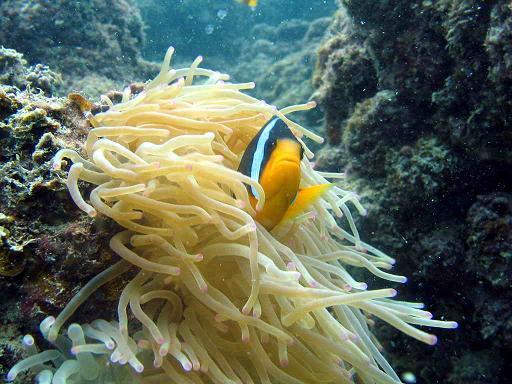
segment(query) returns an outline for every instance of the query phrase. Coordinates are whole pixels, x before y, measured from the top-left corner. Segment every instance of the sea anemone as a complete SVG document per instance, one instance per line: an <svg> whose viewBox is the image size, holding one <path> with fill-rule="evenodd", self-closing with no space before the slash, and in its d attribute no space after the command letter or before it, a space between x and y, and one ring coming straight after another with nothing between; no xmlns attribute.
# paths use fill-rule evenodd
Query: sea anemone
<svg viewBox="0 0 512 384"><path fill-rule="evenodd" d="M135 96L127 88L120 103L114 105L110 99L102 97L108 111L88 116L92 126L82 155L70 149L59 150L54 159L54 170L60 169L66 157L72 162L66 183L76 205L92 217L102 213L126 229L112 237L110 246L122 259L86 284L57 317L48 317L41 325L41 332L57 349L41 352L28 347L30 357L13 366L7 378L13 379L20 370L33 368L41 382L69 383L106 380L105 366L129 364L132 377L141 383L158 383L166 380L178 383L397 383L401 382L382 355L380 345L370 331L371 317L379 318L418 340L434 345L436 337L410 325L455 328L457 323L436 320L417 303L395 301L395 289L367 290L367 283L356 281L348 271L362 267L381 279L402 283L407 279L384 271L392 268L394 260L360 240L349 206L365 214L356 194L342 189L339 181L305 213L269 232L252 218L264 204L264 192L259 184L236 170L247 144L271 117L280 116L303 144L306 154L301 165L301 185L305 187L329 182L325 179L343 179L343 175L314 171L309 160L314 156L302 139L306 137L321 143L321 138L287 118L290 113L315 107L313 102L280 109L241 92L254 87L254 83L229 83L229 76L199 67L200 56L186 69L169 69L173 48L168 49L159 75ZM66 336L59 333L63 325L96 289L132 269L138 272L120 293L116 321L97 320L85 325L70 324ZM86 202L79 189L78 180L96 185ZM262 197L254 209L250 204L247 185L257 189Z"/></svg>

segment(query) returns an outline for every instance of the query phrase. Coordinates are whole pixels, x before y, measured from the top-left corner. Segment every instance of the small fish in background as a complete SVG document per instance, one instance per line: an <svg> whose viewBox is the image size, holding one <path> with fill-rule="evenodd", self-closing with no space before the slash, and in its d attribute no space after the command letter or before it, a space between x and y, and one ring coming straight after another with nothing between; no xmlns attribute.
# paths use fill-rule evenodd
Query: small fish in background
<svg viewBox="0 0 512 384"><path fill-rule="evenodd" d="M416 379L415 375L411 372L406 372L402 374L402 379L405 383L410 384L416 384Z"/></svg>
<svg viewBox="0 0 512 384"><path fill-rule="evenodd" d="M257 6L258 2L258 0L236 0L237 2L248 5L249 7L254 8Z"/></svg>
<svg viewBox="0 0 512 384"><path fill-rule="evenodd" d="M238 171L260 183L265 193L265 203L262 209L256 215L255 219L268 230L272 229L282 221L292 219L302 213L328 190L332 184L321 184L302 189L299 188L301 176L300 166L304 151L301 145L284 121L276 116L267 123L251 141L243 155L239 166ZM255 207L259 198L258 193L252 186L247 186L252 207Z"/></svg>

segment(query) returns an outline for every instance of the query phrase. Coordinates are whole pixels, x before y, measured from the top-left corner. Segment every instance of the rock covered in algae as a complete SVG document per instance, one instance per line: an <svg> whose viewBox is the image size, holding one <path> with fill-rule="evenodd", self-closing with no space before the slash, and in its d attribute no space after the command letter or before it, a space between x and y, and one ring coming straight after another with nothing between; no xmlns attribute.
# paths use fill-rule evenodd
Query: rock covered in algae
<svg viewBox="0 0 512 384"><path fill-rule="evenodd" d="M22 54L13 49L0 47L0 84L16 86L18 88L24 90L28 87L36 91L40 90L48 95L55 94L62 84L62 80L60 75L50 70L48 66L42 64L38 64L28 67L27 63Z"/></svg>
<svg viewBox="0 0 512 384"><path fill-rule="evenodd" d="M34 65L43 62L62 74L66 90L77 89L95 96L112 88L113 84L121 85L138 78L146 78L156 70L155 66L141 59L141 51L144 40L143 23L138 9L131 1L119 0L104 2L96 0L88 0L79 2L67 0L36 2L28 2L24 0L7 0L0 3L0 40L3 45L11 47L24 54L29 64Z"/></svg>
<svg viewBox="0 0 512 384"><path fill-rule="evenodd" d="M512 10L508 1L358 1L344 0L332 21L329 35L321 47L314 77L317 97L326 112L326 129L330 145L319 156L317 164L335 171L345 168L349 176L348 182L360 195L370 214L358 224L368 239L386 251L397 256L399 268L415 282L408 290L412 299L427 291L426 305L451 317L459 317L462 330L452 334L436 349L420 352L414 343L393 334L383 337L399 371L413 371L421 382L472 383L492 381L496 383L506 383L502 370L511 363L508 337L512 316L510 309L510 196L512 180L508 171L512 162L512 138L510 134L512 62L512 45L511 34ZM503 356L495 360L489 356Z"/></svg>
<svg viewBox="0 0 512 384"><path fill-rule="evenodd" d="M13 74L2 78L0 88L0 290L3 294L0 319L1 328L0 349L0 374L3 378L7 371L20 357L20 344L21 336L36 329L40 321L50 314L58 312L87 281L109 264L113 255L107 250L108 237L112 224L106 221L94 221L79 214L68 196L64 175L51 170L51 159L58 149L69 146L79 149L85 137L88 127L78 107L66 100L52 97L51 91L52 87L46 88L44 94L27 78L33 69L26 67L20 54L11 50L1 50L0 63L6 55L11 61L4 60L4 74ZM108 301L108 290L103 292L103 300Z"/></svg>

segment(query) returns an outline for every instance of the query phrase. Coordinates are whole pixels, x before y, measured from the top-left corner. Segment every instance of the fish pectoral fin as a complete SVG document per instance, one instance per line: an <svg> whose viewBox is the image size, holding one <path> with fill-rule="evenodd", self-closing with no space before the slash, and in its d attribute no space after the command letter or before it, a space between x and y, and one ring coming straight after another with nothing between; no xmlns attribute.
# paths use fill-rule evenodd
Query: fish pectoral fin
<svg viewBox="0 0 512 384"><path fill-rule="evenodd" d="M316 201L328 191L334 184L326 183L328 184L321 184L305 188L299 190L296 197L291 205L289 206L282 219L282 221L288 220L292 219L297 216L304 212L308 207Z"/></svg>

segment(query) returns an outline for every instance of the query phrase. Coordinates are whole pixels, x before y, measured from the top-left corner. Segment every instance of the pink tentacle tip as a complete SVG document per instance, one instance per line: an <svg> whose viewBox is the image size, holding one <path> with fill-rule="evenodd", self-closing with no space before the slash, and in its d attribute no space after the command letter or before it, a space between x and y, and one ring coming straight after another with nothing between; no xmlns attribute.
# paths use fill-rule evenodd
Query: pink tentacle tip
<svg viewBox="0 0 512 384"><path fill-rule="evenodd" d="M115 343L112 341L108 341L105 343L105 347L107 347L107 349L112 350L116 347L116 343Z"/></svg>
<svg viewBox="0 0 512 384"><path fill-rule="evenodd" d="M154 360L153 364L154 368L160 368L162 365L162 361L160 361Z"/></svg>
<svg viewBox="0 0 512 384"><path fill-rule="evenodd" d="M250 341L250 337L246 336L242 336L242 338L241 339L244 344L248 344Z"/></svg>
<svg viewBox="0 0 512 384"><path fill-rule="evenodd" d="M34 340L32 336L28 334L23 337L23 344L27 346L31 346L34 345Z"/></svg>
<svg viewBox="0 0 512 384"><path fill-rule="evenodd" d="M364 283L359 283L358 289L363 290L367 290L368 286L367 283L366 283L362 282Z"/></svg>
<svg viewBox="0 0 512 384"><path fill-rule="evenodd" d="M92 209L93 210L88 210L88 212L87 213L89 217L93 218L97 216L97 214L96 210Z"/></svg>
<svg viewBox="0 0 512 384"><path fill-rule="evenodd" d="M192 165L191 164L187 164L186 166L185 164L185 169L186 169L190 171L193 169Z"/></svg>
<svg viewBox="0 0 512 384"><path fill-rule="evenodd" d="M435 345L438 341L438 340L437 336L433 335L429 335L427 341L428 344L431 345Z"/></svg>
<svg viewBox="0 0 512 384"><path fill-rule="evenodd" d="M286 360L280 360L280 365L285 368L288 367L289 364L289 360L285 359Z"/></svg>
<svg viewBox="0 0 512 384"><path fill-rule="evenodd" d="M453 321L451 323L450 321L451 328L454 329L458 328L459 326L459 324L457 322Z"/></svg>
<svg viewBox="0 0 512 384"><path fill-rule="evenodd" d="M136 364L134 368L137 371L135 372L142 373L144 370L144 366L141 364Z"/></svg>
<svg viewBox="0 0 512 384"><path fill-rule="evenodd" d="M393 289L390 289L390 297L394 297L398 294L397 290Z"/></svg>
<svg viewBox="0 0 512 384"><path fill-rule="evenodd" d="M72 347L70 351L72 355L77 355L78 352L76 347Z"/></svg>
<svg viewBox="0 0 512 384"><path fill-rule="evenodd" d="M314 280L313 280L309 282L309 285L313 288L318 288L319 286L318 282L317 282Z"/></svg>
<svg viewBox="0 0 512 384"><path fill-rule="evenodd" d="M289 271L295 271L296 269L296 264L293 262L288 262L286 266Z"/></svg>
<svg viewBox="0 0 512 384"><path fill-rule="evenodd" d="M214 319L215 321L220 323L221 321L222 323L223 319L222 315L218 314L216 314L215 316L214 314Z"/></svg>
<svg viewBox="0 0 512 384"><path fill-rule="evenodd" d="M198 254L195 256L197 262L198 261L203 261L204 259L204 255L202 254Z"/></svg>
<svg viewBox="0 0 512 384"><path fill-rule="evenodd" d="M162 337L160 338L159 338L156 340L157 344L161 345L165 343L165 339Z"/></svg>
<svg viewBox="0 0 512 384"><path fill-rule="evenodd" d="M208 287L209 286L205 285L200 288L200 289L202 293L206 294L208 291Z"/></svg>
<svg viewBox="0 0 512 384"><path fill-rule="evenodd" d="M241 200L236 200L236 206L240 209L244 209L247 205L245 201Z"/></svg>
<svg viewBox="0 0 512 384"><path fill-rule="evenodd" d="M434 317L432 313L430 312L426 312L426 315L428 319L432 319Z"/></svg>
<svg viewBox="0 0 512 384"><path fill-rule="evenodd" d="M192 365L190 362L187 362L182 365L182 366L185 371L189 372L191 371L193 366Z"/></svg>
<svg viewBox="0 0 512 384"><path fill-rule="evenodd" d="M176 276L179 276L181 273L181 268L177 267L176 270Z"/></svg>
<svg viewBox="0 0 512 384"><path fill-rule="evenodd" d="M348 335L350 340L355 343L356 341L357 343L360 339L358 335L353 333L349 333Z"/></svg>
<svg viewBox="0 0 512 384"><path fill-rule="evenodd" d="M249 315L251 311L251 308L247 307L243 307L242 309L242 313L245 315Z"/></svg>

